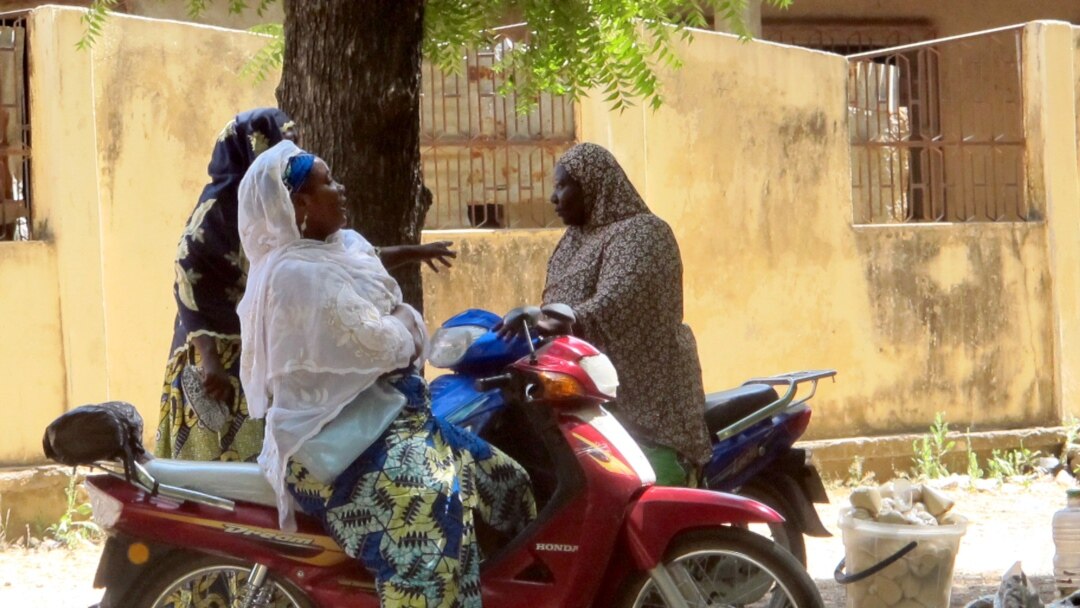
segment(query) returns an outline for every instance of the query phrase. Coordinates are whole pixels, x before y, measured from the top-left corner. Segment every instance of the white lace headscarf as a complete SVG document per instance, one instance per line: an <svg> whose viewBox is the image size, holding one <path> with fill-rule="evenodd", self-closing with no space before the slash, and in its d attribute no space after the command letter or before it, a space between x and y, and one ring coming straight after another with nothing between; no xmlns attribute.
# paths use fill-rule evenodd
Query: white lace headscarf
<svg viewBox="0 0 1080 608"><path fill-rule="evenodd" d="M302 238L297 227L294 208L282 177L289 158L303 151L290 141L283 141L257 157L240 184L238 222L241 242L250 264L246 292L238 307L242 333L241 376L251 418L266 418L266 434L259 462L277 494L282 529L294 529L293 504L285 485L286 463L299 447L339 413L341 409L384 374L408 366L415 350L413 337L405 325L389 313L403 303L399 287L380 262L373 247L353 230L340 230L323 242ZM410 309L426 344L426 334L421 315Z"/></svg>

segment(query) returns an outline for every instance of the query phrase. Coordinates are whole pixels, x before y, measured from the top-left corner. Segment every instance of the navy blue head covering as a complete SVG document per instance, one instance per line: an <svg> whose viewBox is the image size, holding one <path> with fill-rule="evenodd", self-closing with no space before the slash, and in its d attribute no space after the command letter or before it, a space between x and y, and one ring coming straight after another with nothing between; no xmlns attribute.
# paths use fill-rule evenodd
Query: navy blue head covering
<svg viewBox="0 0 1080 608"><path fill-rule="evenodd" d="M231 193L231 199L235 211L236 195L240 181L257 156L282 140L285 132L293 128L293 123L285 113L275 108L259 108L238 114L222 131L215 146L208 171L212 181L205 188L199 200L201 202L209 198L222 199L222 190ZM235 233L235 216L233 221Z"/></svg>
<svg viewBox="0 0 1080 608"><path fill-rule="evenodd" d="M176 281L174 287L179 314L172 351L185 345L189 335L195 332L223 336L238 336L240 330L235 308L243 294L246 281L247 263L242 253L237 226L238 186L247 170L258 155L283 139L286 132L293 128L293 123L285 113L275 108L260 108L241 113L223 129L214 148L208 171L211 181L204 189L180 240L176 260Z"/></svg>

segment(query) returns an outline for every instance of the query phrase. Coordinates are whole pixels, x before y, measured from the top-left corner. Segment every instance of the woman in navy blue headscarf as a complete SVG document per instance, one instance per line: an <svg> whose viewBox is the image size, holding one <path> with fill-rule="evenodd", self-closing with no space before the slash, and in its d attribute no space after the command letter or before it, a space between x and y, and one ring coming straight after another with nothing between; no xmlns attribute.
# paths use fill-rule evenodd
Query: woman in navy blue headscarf
<svg viewBox="0 0 1080 608"><path fill-rule="evenodd" d="M202 193L178 244L174 290L178 311L172 347L166 371L155 452L158 456L195 460L227 460L254 461L263 447L263 420L250 420L239 377L240 327L236 306L244 293L248 266L241 247L237 226L237 190L242 177L258 155L284 139L294 139L294 124L284 112L273 108L261 108L239 114L224 128L217 140L208 170L211 180Z"/></svg>

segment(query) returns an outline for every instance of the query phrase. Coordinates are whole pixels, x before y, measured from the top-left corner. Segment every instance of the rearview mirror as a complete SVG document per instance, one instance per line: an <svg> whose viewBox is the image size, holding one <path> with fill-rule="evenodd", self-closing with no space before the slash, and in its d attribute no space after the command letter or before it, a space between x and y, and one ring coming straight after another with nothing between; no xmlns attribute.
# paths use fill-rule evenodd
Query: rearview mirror
<svg viewBox="0 0 1080 608"><path fill-rule="evenodd" d="M560 303L554 303L546 305L541 308L541 312L546 316L565 323L572 325L576 323L576 314L570 306Z"/></svg>
<svg viewBox="0 0 1080 608"><path fill-rule="evenodd" d="M540 308L533 306L526 306L513 309L506 314L503 319L503 325L509 327L517 326L524 322L530 328L536 325L540 317L541 313Z"/></svg>

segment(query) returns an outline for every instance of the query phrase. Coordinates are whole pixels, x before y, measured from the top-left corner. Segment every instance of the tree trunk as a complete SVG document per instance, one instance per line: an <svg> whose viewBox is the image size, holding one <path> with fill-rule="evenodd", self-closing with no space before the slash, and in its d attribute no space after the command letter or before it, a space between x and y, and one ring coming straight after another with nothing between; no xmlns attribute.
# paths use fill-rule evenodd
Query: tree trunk
<svg viewBox="0 0 1080 608"><path fill-rule="evenodd" d="M350 224L376 246L418 243L432 194L422 185L419 145L419 109L424 0L284 0L285 53L282 79L277 91L280 107L297 122L302 147L326 159L336 179L346 187L351 213ZM412 265L394 272L408 303L422 307L420 268Z"/></svg>

